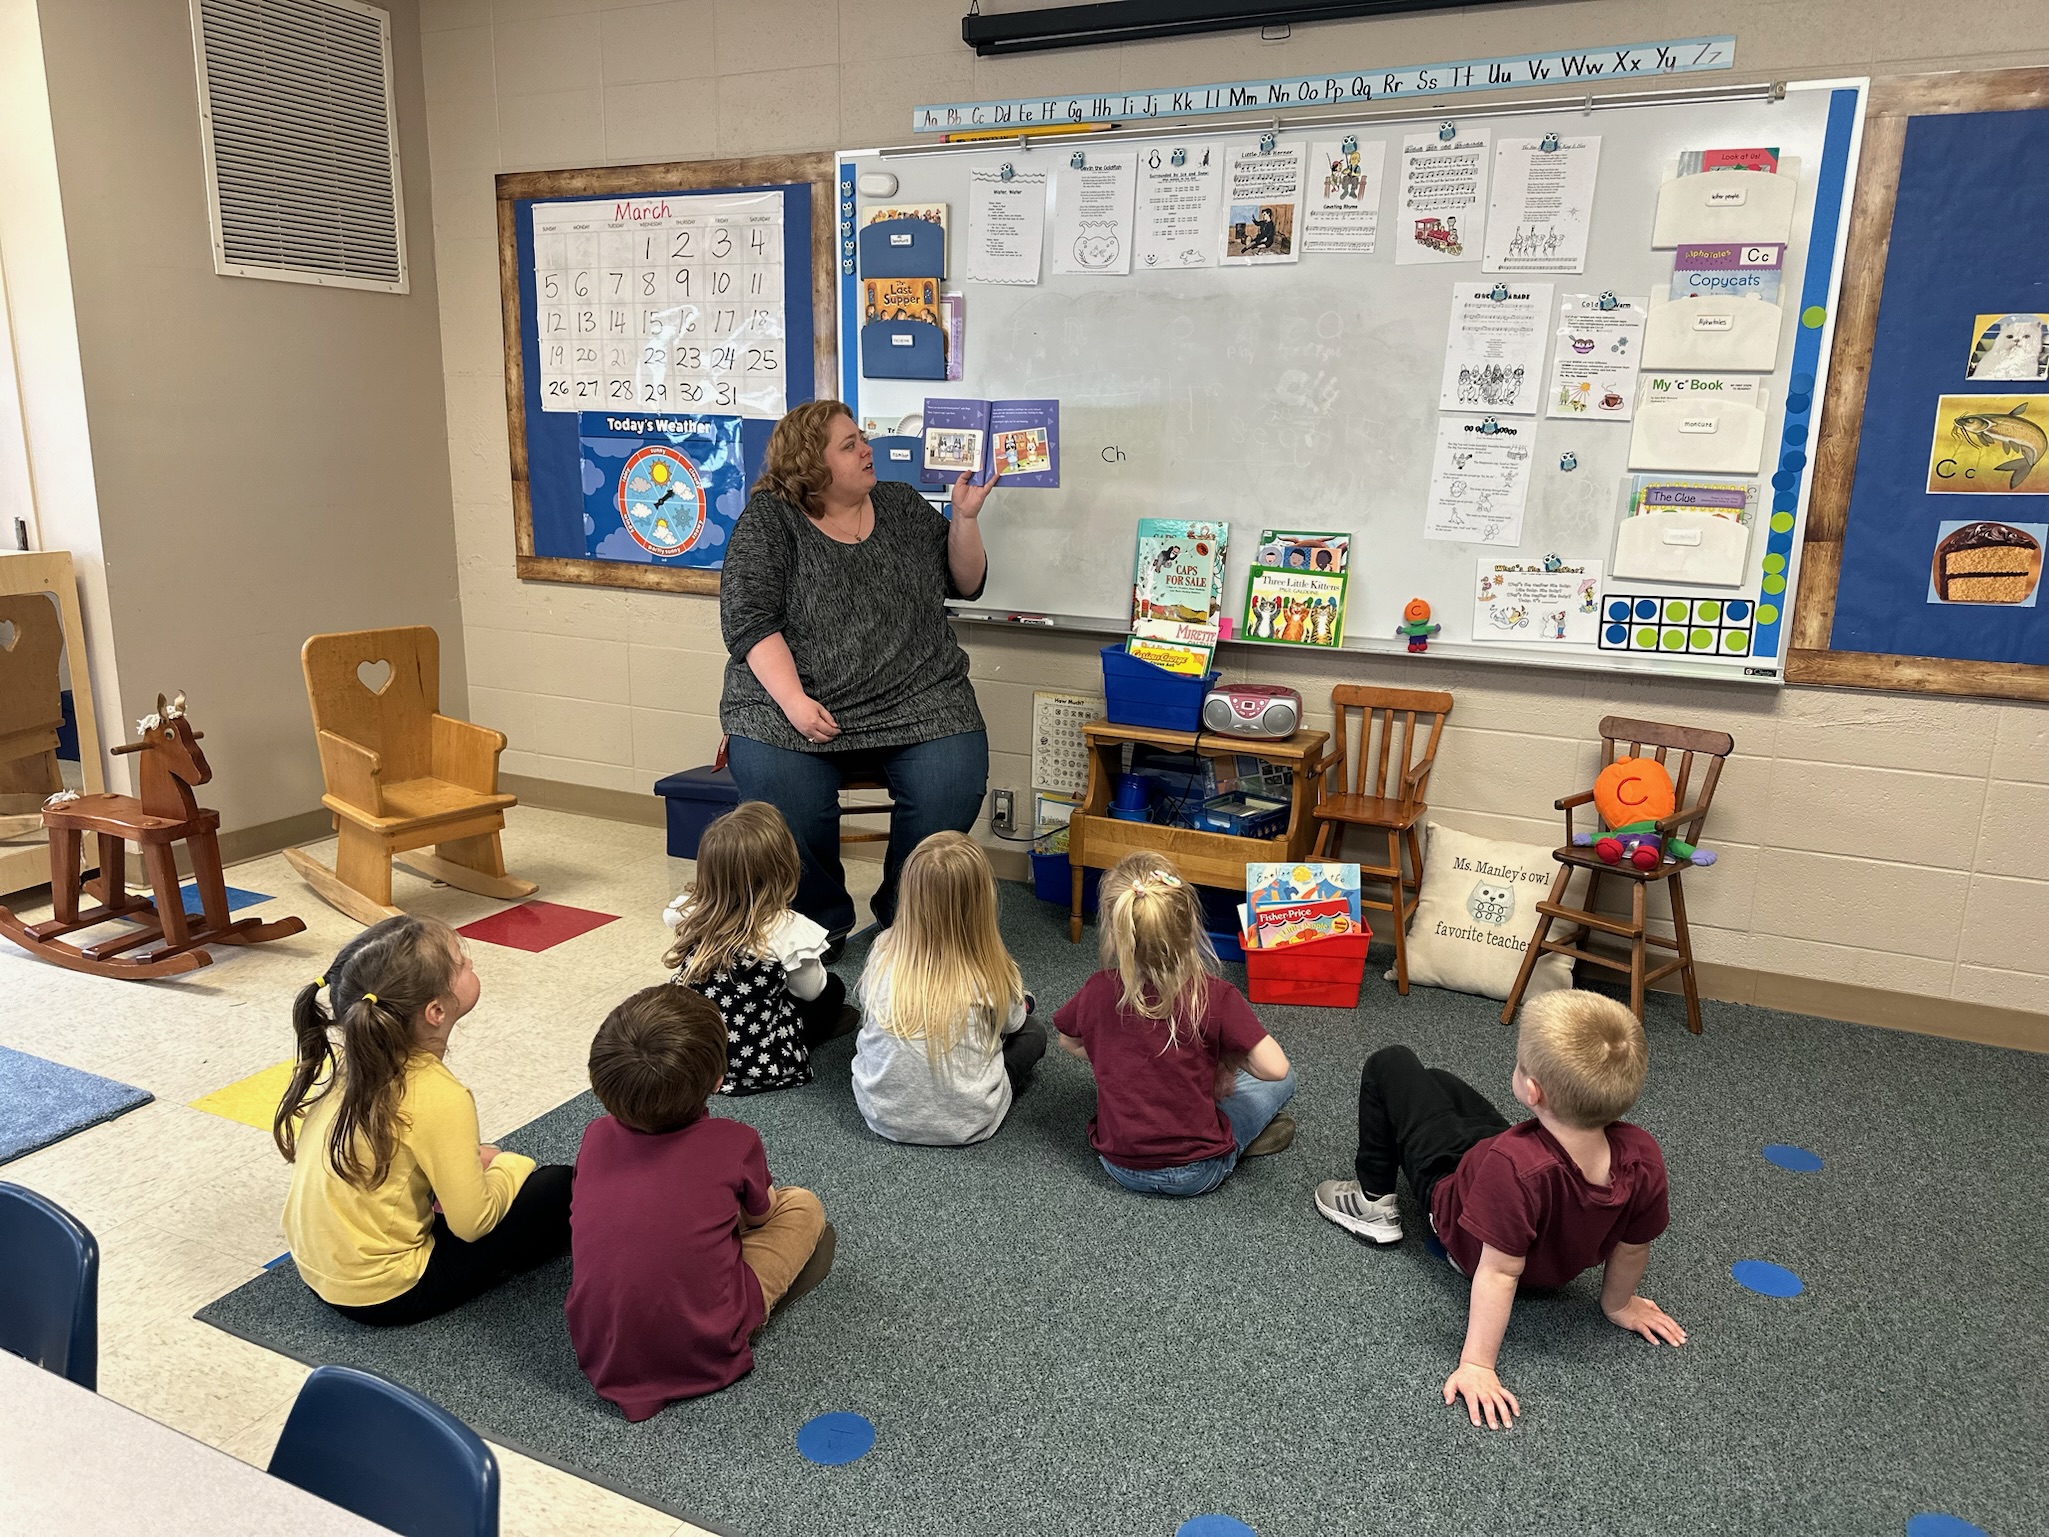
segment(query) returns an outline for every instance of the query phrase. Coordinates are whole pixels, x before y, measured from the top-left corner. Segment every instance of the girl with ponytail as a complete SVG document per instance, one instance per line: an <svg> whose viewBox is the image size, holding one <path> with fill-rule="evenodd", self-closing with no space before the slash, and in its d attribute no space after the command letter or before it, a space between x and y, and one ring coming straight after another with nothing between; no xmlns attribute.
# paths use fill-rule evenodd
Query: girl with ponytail
<svg viewBox="0 0 2049 1537"><path fill-rule="evenodd" d="M572 1171L480 1144L474 1099L442 1062L453 1028L477 1003L481 986L457 935L441 921L400 915L366 929L338 953L325 975L302 989L295 1000L296 1068L273 1122L274 1141L294 1171L282 1221L297 1269L312 1291L344 1314L370 1324L405 1324L439 1314L566 1249Z"/></svg>
<svg viewBox="0 0 2049 1537"><path fill-rule="evenodd" d="M1193 1197L1218 1187L1242 1158L1279 1152L1293 1141L1294 1121L1280 1112L1296 1090L1288 1059L1235 988L1220 978L1195 892L1162 855L1144 851L1128 856L1104 878L1099 897L1103 966L1054 1019L1061 1047L1089 1062L1097 1079L1098 1107L1088 1132L1107 1174L1127 1188L1145 1194Z"/></svg>

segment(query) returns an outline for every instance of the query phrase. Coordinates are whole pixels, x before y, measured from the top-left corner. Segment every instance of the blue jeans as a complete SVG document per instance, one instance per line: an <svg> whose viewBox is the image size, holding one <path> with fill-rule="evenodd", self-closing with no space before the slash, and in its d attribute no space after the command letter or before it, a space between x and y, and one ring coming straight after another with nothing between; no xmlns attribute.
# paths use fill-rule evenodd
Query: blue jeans
<svg viewBox="0 0 2049 1537"><path fill-rule="evenodd" d="M796 840L802 867L795 909L841 938L854 928L854 904L846 889L840 854L839 793L846 779L881 780L894 803L881 886L870 904L876 920L886 926L893 920L898 880L905 857L926 837L943 830L969 831L980 813L987 783L988 755L986 734L977 730L897 747L827 752L794 751L738 736L729 738L728 763L743 799L770 802L780 811Z"/></svg>
<svg viewBox="0 0 2049 1537"><path fill-rule="evenodd" d="M1298 1083L1293 1068L1279 1081L1261 1080L1242 1070L1237 1073L1233 1093L1219 1104L1231 1125L1235 1147L1224 1155L1182 1166L1148 1170L1127 1169L1113 1164L1106 1158L1100 1160L1111 1177L1126 1188L1142 1194L1177 1197L1197 1196L1215 1189L1230 1175L1246 1148L1293 1097Z"/></svg>

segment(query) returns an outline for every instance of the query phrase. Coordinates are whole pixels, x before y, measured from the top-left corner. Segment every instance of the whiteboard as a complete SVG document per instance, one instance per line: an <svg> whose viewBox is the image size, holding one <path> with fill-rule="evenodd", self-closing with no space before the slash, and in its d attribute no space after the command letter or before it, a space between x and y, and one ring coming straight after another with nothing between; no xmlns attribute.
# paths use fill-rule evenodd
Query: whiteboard
<svg viewBox="0 0 2049 1537"><path fill-rule="evenodd" d="M1345 648L1403 651L1394 630L1410 597L1427 598L1442 629L1429 656L1777 682L1786 643L1809 480L1809 429L1819 412L1863 111L1865 80L1788 84L1778 99L1700 100L1707 92L1576 98L1570 108L1280 121L1280 145L1355 135L1386 143L1377 250L1371 255L1303 253L1295 265L1055 276L1049 256L1036 287L965 282L969 171L1003 165L1058 174L1075 147L1116 141L1121 135L840 154L840 392L859 417L891 422L920 411L926 397L1057 398L1061 404L1061 487L993 495L981 523L991 565L986 592L959 617L1117 632L1127 630L1136 525L1140 517L1222 518L1231 528L1224 612L1240 616L1253 552L1263 527L1353 534ZM1658 192L1686 149L1767 145L1799 161L1799 190L1785 262L1778 368L1760 378L1769 396L1759 501L1742 589L1605 581L1603 589L1755 600L1758 624L1748 656L1672 656L1571 645L1474 641L1477 561L1611 560L1628 481L1628 423L1517 416L1513 425L1534 428L1535 454L1519 546L1481 545L1423 538L1453 290L1482 282L1479 240L1470 260L1432 266L1396 264L1402 138L1446 119L1505 137L1602 137L1585 272L1509 278L1553 284L1553 318L1545 324L1547 372L1565 294L1663 295L1670 287L1675 252L1650 246ZM854 191L857 174L877 169L898 178L887 204L949 204L949 290L965 297L964 378L954 382L862 378L858 351L859 282L849 253L867 199ZM1264 124L1239 124L1230 132L1145 131L1145 147L1254 145Z"/></svg>

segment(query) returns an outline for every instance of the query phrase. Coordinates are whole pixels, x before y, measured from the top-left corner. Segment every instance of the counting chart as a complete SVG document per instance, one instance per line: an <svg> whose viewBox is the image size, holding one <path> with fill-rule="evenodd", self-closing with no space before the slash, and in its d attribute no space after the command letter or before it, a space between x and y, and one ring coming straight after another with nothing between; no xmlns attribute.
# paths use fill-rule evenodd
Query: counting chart
<svg viewBox="0 0 2049 1537"><path fill-rule="evenodd" d="M543 203L533 205L533 323L538 344L540 405L543 412L701 411L774 420L787 411L788 337L785 312L783 191L681 194Z"/></svg>

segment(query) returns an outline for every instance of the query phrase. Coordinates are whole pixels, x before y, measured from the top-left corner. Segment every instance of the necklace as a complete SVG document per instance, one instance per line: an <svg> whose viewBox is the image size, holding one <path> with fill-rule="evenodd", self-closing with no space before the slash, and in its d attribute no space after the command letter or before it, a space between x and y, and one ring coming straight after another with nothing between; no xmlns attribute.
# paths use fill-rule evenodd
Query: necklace
<svg viewBox="0 0 2049 1537"><path fill-rule="evenodd" d="M820 519L821 530L837 543L857 546L865 543L873 535L875 523L872 499L865 499L855 510L850 528L851 537L843 538L825 527L827 519ZM866 532L861 531L865 516Z"/></svg>

